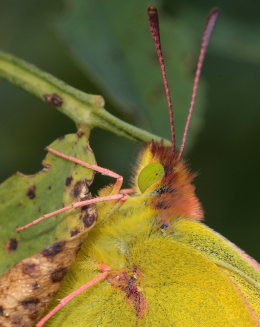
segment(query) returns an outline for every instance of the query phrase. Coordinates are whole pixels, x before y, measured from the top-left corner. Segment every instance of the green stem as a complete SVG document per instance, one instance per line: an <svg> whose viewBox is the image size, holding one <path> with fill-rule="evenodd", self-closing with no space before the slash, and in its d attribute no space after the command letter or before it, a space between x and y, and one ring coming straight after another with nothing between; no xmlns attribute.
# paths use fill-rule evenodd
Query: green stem
<svg viewBox="0 0 260 327"><path fill-rule="evenodd" d="M7 79L12 83L35 95L42 100L48 102L72 119L78 125L85 125L91 128L98 127L108 130L114 133L132 140L144 142L148 142L152 140L159 141L162 139L157 136L133 126L115 117L107 112L104 108L104 100L101 96L91 95L78 90L68 85L51 75L24 61L4 52L0 52L0 77ZM165 144L171 144L166 139Z"/></svg>

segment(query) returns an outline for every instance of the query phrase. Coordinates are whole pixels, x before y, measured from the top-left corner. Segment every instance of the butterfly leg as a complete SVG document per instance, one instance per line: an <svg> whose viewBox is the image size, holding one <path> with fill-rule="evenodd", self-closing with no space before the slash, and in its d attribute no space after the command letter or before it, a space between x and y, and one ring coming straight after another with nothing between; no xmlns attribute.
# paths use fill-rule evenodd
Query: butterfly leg
<svg viewBox="0 0 260 327"><path fill-rule="evenodd" d="M72 156L67 155L56 150L50 147L45 148L50 152L58 156L68 160L74 162L91 169L109 177L116 178L116 182L113 187L111 194L115 194L119 193L126 194L134 193L136 191L132 188L124 189L121 189L123 182L123 177L120 175L106 168L101 167L97 165L93 165L83 161L79 159ZM127 198L126 196L120 199L120 202L125 202Z"/></svg>
<svg viewBox="0 0 260 327"><path fill-rule="evenodd" d="M135 189L133 188L128 188L126 189L122 189L121 188L120 193L125 194L130 194L135 192Z"/></svg>
<svg viewBox="0 0 260 327"><path fill-rule="evenodd" d="M106 168L101 167L97 165L90 164L72 156L67 155L56 150L50 147L45 148L50 152L58 156L68 160L76 163L93 170L102 174L116 179L116 182L113 188L113 193L119 193L119 192L121 189L123 182L123 177L120 175Z"/></svg>
<svg viewBox="0 0 260 327"><path fill-rule="evenodd" d="M68 206L62 208L52 212L44 215L28 224L23 226L16 229L16 233L29 228L41 222L42 221L52 217L63 212L76 208L85 206L90 204L107 201L114 200L121 200L125 201L126 197L127 199L127 194L120 193L116 194L112 194L107 196L94 198L89 200L80 201Z"/></svg>
<svg viewBox="0 0 260 327"><path fill-rule="evenodd" d="M60 300L60 303L55 307L44 317L37 323L36 327L41 327L52 317L62 308L73 299L94 285L103 280L106 279L109 273L110 269L111 268L106 265L101 263L100 268L103 272L90 281L85 284L64 298Z"/></svg>
<svg viewBox="0 0 260 327"><path fill-rule="evenodd" d="M98 197L93 199L81 201L54 211L50 213L46 214L30 223L16 229L17 232L27 229L39 223L44 220L61 213L78 207L82 207L87 205L104 201L116 200L120 200L120 202L124 202L127 198L127 194L133 193L134 189L121 189L123 181L123 177L120 175L108 169L101 167L97 165L90 164L72 156L67 155L56 150L50 147L47 147L47 150L52 153L67 160L71 161L93 170L101 173L101 174L116 178L116 182L113 187L113 189L110 195L102 197Z"/></svg>

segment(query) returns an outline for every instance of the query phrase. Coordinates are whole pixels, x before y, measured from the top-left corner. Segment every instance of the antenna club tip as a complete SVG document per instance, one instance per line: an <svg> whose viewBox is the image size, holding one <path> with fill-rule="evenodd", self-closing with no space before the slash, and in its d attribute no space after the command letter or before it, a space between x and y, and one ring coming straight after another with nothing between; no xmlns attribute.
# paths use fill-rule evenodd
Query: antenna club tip
<svg viewBox="0 0 260 327"><path fill-rule="evenodd" d="M158 11L156 7L154 6L149 6L147 9L148 15L150 16L159 14L158 13Z"/></svg>

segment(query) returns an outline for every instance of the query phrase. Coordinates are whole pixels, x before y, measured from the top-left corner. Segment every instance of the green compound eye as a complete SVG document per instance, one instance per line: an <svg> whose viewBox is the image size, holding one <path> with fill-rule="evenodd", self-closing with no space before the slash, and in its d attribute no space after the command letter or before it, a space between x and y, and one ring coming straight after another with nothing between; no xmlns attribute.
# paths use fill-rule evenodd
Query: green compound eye
<svg viewBox="0 0 260 327"><path fill-rule="evenodd" d="M138 177L138 186L140 190L142 193L146 191L145 190L153 184L157 182L162 179L165 174L165 171L163 166L158 162L154 163L151 163L144 167L141 171Z"/></svg>

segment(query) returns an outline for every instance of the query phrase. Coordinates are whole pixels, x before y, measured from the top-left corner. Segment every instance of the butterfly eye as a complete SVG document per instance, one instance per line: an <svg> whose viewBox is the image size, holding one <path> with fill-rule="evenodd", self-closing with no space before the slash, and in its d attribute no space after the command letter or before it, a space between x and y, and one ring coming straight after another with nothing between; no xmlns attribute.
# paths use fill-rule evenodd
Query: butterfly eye
<svg viewBox="0 0 260 327"><path fill-rule="evenodd" d="M151 163L144 167L141 171L138 177L138 186L140 190L142 193L146 191L145 190L153 184L157 182L162 179L165 174L165 171L163 166L158 162L154 163Z"/></svg>

